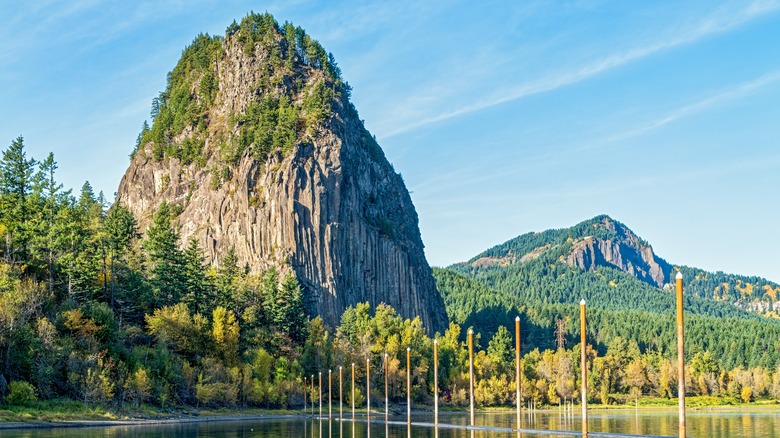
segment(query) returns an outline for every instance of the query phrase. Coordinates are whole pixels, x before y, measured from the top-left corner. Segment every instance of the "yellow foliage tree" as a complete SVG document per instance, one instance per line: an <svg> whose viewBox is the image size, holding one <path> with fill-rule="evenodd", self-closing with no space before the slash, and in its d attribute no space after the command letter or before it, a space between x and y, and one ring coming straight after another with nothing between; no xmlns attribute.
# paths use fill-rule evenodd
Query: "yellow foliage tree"
<svg viewBox="0 0 780 438"><path fill-rule="evenodd" d="M223 359L226 366L231 367L235 366L238 362L238 354L240 327L234 313L221 306L219 306L214 309L212 316L212 337L215 344L216 350Z"/></svg>

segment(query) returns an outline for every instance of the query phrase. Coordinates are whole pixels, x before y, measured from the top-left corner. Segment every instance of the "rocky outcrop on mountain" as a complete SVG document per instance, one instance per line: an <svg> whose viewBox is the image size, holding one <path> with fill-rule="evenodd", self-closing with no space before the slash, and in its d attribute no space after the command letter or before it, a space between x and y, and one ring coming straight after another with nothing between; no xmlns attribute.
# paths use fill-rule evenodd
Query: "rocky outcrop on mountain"
<svg viewBox="0 0 780 438"><path fill-rule="evenodd" d="M455 266L467 273L471 269L494 269L517 264L527 264L542 257L549 262L553 260L586 270L590 270L602 266L618 269L654 286L662 287L669 282L672 268L666 261L655 255L651 246L623 224L606 215L601 215L568 228L547 230L542 232L527 233L489 249L466 263Z"/></svg>
<svg viewBox="0 0 780 438"><path fill-rule="evenodd" d="M645 282L661 288L669 282L672 268L665 260L655 255L650 244L640 238L631 230L620 222L614 220L608 216L602 215L591 220L586 226L579 225L574 229L589 230L593 235L581 237L574 240L570 254L566 258L566 262L570 265L586 269L601 265L619 269Z"/></svg>
<svg viewBox="0 0 780 438"><path fill-rule="evenodd" d="M651 247L641 245L637 242L623 241L612 239L603 240L589 236L573 243L571 252L565 259L566 263L586 270L599 266L607 266L619 269L641 280L661 288L668 282L668 274L672 268L664 261L655 256Z"/></svg>
<svg viewBox="0 0 780 438"><path fill-rule="evenodd" d="M144 231L162 201L175 206L182 243L193 237L199 242L209 263L218 266L222 257L233 247L240 264L257 273L271 266L294 271L303 288L308 311L335 327L344 309L359 302L388 303L406 318L420 317L429 331L444 330L447 322L443 301L438 293L423 250L416 211L401 176L393 168L349 101L349 88L342 80L334 61L299 28L281 27L268 14L251 16L228 30L226 37L211 37L188 48L169 78L169 87L161 97L154 125L142 137L119 187L116 201L134 213ZM183 104L176 100L178 92L189 101ZM170 113L171 121L160 120ZM189 112L179 111L176 104Z"/></svg>

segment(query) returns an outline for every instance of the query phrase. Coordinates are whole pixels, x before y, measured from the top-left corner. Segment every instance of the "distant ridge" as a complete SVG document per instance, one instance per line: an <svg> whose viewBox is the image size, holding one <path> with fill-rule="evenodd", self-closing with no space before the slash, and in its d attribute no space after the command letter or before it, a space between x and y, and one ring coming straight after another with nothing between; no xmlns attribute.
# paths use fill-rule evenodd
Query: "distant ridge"
<svg viewBox="0 0 780 438"><path fill-rule="evenodd" d="M473 266L497 266L514 263L524 263L539 257L545 251L554 250L562 245L571 245L570 252L561 260L571 266L576 266L584 270L593 269L598 266L606 266L616 268L650 284L661 287L668 282L671 266L663 259L655 255L651 246L623 224L604 214L580 223L570 228L548 230L537 233L528 233L491 248L467 262Z"/></svg>
<svg viewBox="0 0 780 438"><path fill-rule="evenodd" d="M685 277L686 294L719 305L726 303L734 307L777 319L780 306L780 285L760 277L712 272L685 266L674 266L654 253L652 246L624 224L606 215L600 215L568 228L554 229L527 233L490 248L465 262L456 264L450 268L466 274L491 287L522 296L533 295L546 302L577 302L582 294L591 295L607 286L617 295L616 289L633 294L647 294L651 292L637 281L657 290L669 289L675 272L681 271ZM581 289L568 291L570 297L565 299L567 283L573 288ZM547 288L547 296L540 288ZM636 296L630 301L642 299Z"/></svg>

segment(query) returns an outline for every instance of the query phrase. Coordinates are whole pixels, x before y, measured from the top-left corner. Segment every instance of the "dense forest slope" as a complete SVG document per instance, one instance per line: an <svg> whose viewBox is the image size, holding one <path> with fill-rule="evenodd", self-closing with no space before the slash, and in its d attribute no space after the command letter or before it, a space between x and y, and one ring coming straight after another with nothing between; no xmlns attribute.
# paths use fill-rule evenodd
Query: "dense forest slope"
<svg viewBox="0 0 780 438"><path fill-rule="evenodd" d="M678 268L685 277L685 301L688 354L709 351L726 370L739 366L774 366L780 359L780 324L775 317L775 295L778 285L760 278L714 273L683 266L675 268L653 252L652 247L624 225L607 216L599 216L570 228L525 234L489 249L466 262L434 270L438 288L444 298L450 319L464 326L473 326L486 337L492 337L500 325L511 326L517 313L523 314L523 337L526 348L554 349L560 336L565 346L577 343L578 302L585 298L593 315L589 330L602 353L615 338L629 339L645 351L673 353L676 343L673 321L675 305L671 280Z"/></svg>
<svg viewBox="0 0 780 438"><path fill-rule="evenodd" d="M565 301L551 302L494 289L475 279L451 269L434 268L437 285L444 298L451 320L465 327L473 326L483 339L491 339L501 326L513 327L515 317L521 314L523 351L556 349L558 336L556 332L558 321L563 324L562 338L565 349L577 345L579 333L579 305ZM767 319L726 304L711 306L697 297L686 297L686 357L691 359L696 353L709 352L722 367L729 370L739 366L773 368L780 360L780 323L773 319ZM646 301L634 300L635 304L615 305L621 299L607 300L595 293L590 305L588 333L600 354L605 354L613 343L620 339L633 342L644 352L657 352L670 358L676 350L676 338L673 297L669 294Z"/></svg>
<svg viewBox="0 0 780 438"><path fill-rule="evenodd" d="M279 25L270 15L251 15L228 28L225 37L200 35L185 51L168 78L167 88L153 102L151 127L144 125L130 164L119 187L117 203L131 211L144 232L161 204L166 203L177 220L183 243L193 239L203 249L206 263L218 267L229 254L253 274L275 266L283 272L292 269L303 288L304 302L310 315L321 315L332 328L345 308L360 302L389 303L405 317L420 316L427 329L440 330L446 326L446 316L423 251L416 212L401 176L396 173L372 135L366 130L349 98L350 90L331 55L301 29L290 24Z"/></svg>

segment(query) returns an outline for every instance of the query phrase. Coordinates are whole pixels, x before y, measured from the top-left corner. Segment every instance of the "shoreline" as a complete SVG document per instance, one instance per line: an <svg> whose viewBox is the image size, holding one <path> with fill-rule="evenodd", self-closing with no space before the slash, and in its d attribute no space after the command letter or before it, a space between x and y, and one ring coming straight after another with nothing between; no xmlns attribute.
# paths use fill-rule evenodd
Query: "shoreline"
<svg viewBox="0 0 780 438"><path fill-rule="evenodd" d="M276 420L303 417L303 414L267 414L250 413L246 414L211 415L203 416L187 416L155 419L151 418L143 418L116 420L73 420L51 421L34 420L27 422L20 421L6 422L0 422L0 430L35 429L78 428L132 426L154 426L201 423L261 420Z"/></svg>
<svg viewBox="0 0 780 438"><path fill-rule="evenodd" d="M224 415L212 414L202 416L192 415L184 415L176 417L160 418L139 418L96 420L83 419L65 420L41 420L0 422L0 431L34 429L87 428L131 426L130 427L160 426L186 424L240 421L279 420L302 418L318 418L308 413L288 413L282 414L269 412L265 413L255 411L243 413L233 411ZM780 405L760 404L751 406L744 405L695 407L686 410L691 413L700 412L735 412L744 411L763 412L780 411ZM635 407L621 406L594 406L588 410L593 413L606 412L634 411ZM672 411L677 408L665 406L640 406L639 411L649 412ZM508 414L515 411L511 408L475 410L479 414ZM468 410L447 410L440 411L441 416L468 414ZM554 407L545 409L537 409L535 413L555 414L560 410ZM415 410L412 414L433 414L428 410ZM372 411L372 415L382 415L383 411ZM366 413L360 413L356 417L364 419ZM338 420L338 415L333 415L334 419ZM523 414L527 415L528 411L524 409ZM327 420L326 415L321 418Z"/></svg>

